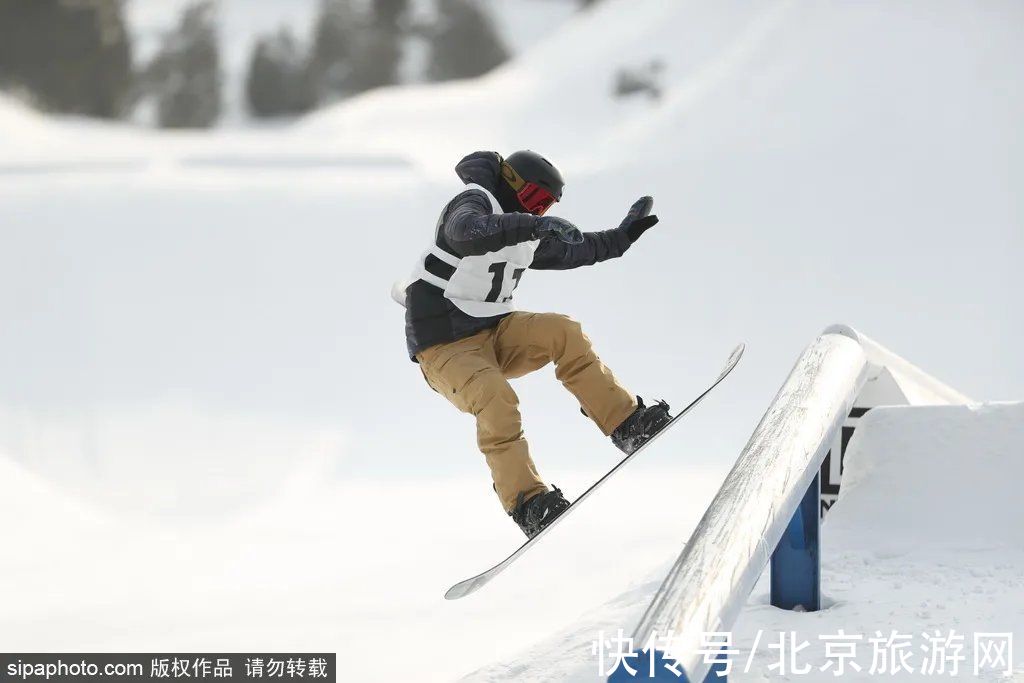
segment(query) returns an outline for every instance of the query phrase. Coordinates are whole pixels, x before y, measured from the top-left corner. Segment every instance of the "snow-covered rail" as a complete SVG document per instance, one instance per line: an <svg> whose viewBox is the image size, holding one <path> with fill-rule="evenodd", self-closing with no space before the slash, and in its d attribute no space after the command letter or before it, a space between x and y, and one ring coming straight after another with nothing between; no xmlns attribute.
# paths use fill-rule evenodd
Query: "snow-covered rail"
<svg viewBox="0 0 1024 683"><path fill-rule="evenodd" d="M685 672L685 679L663 669L666 680L702 681L709 672L701 641L705 633L728 631L767 563L773 562L772 603L789 609L799 604L810 610L818 609L818 577L819 469L859 396L867 394L868 404L893 403L966 403L966 397L929 376L851 328L837 325L828 328L806 348L765 414L641 620L632 638L637 647L655 646L657 658L669 657Z"/></svg>

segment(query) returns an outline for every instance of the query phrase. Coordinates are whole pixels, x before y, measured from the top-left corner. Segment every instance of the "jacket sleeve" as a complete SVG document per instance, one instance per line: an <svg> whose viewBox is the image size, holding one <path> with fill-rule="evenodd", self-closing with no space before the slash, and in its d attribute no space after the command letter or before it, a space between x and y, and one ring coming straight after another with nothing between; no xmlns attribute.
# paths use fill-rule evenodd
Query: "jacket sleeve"
<svg viewBox="0 0 1024 683"><path fill-rule="evenodd" d="M622 256L632 244L624 230L618 228L597 232L583 233L584 242L572 246L553 237L545 237L539 244L530 268L540 270L563 270L592 265L610 259Z"/></svg>
<svg viewBox="0 0 1024 683"><path fill-rule="evenodd" d="M443 233L446 240L453 250L461 256L479 255L509 246L534 239L534 232L538 218L530 214L520 213L492 214L490 202L484 193L477 190L467 190L453 200L443 224Z"/></svg>

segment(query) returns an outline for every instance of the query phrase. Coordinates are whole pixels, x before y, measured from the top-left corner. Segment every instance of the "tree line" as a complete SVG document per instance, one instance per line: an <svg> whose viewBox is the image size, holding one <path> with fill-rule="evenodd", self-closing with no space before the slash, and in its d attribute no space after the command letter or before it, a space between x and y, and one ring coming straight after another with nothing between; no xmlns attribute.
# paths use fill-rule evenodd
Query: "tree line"
<svg viewBox="0 0 1024 683"><path fill-rule="evenodd" d="M375 88L401 82L400 68L406 47L413 41L425 42L427 49L426 69L418 80L437 81L474 77L486 73L505 61L509 54L489 16L474 0L436 0L436 18L429 22L412 19L408 0L376 0L358 5L350 0L324 0L310 36L306 44L286 27L257 40L251 55L245 84L246 98L251 112L257 116L278 116L298 113Z"/></svg>
<svg viewBox="0 0 1024 683"><path fill-rule="evenodd" d="M126 118L143 102L151 103L157 125L169 128L200 128L214 125L222 114L225 85L215 0L198 0L184 9L175 26L161 37L159 48L143 65L134 63L132 39L124 18L125 0L0 0L0 89L14 93L42 110L114 119ZM244 82L244 99L250 113L257 118L295 115L374 88L410 81L442 81L483 75L510 57L489 14L477 0L436 0L431 19L413 17L409 0L323 0L309 34L301 37L287 27L257 37L251 50ZM409 50L415 45L425 56L419 73L401 74Z"/></svg>

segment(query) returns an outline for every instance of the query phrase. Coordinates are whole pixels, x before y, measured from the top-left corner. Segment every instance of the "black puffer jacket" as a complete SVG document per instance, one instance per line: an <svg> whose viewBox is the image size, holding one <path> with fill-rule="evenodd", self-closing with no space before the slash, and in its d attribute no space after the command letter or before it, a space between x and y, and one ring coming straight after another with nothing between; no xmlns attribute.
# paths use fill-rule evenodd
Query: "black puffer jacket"
<svg viewBox="0 0 1024 683"><path fill-rule="evenodd" d="M458 257L484 254L508 246L535 239L535 229L540 219L534 215L516 212L518 207L514 195L500 177L500 156L493 152L475 152L460 161L455 170L464 183L474 183L486 188L498 199L506 213L493 214L488 196L476 189L467 189L451 200L441 213L435 239L438 247ZM460 339L497 325L506 314L482 318L469 316L444 297L440 288L418 279L406 288L406 338L409 355L415 361L415 354L431 346ZM569 269L593 264L623 255L631 243L623 228L584 233L584 242L573 246L552 237L542 239L534 254L531 269ZM426 270L446 279L451 275L452 268L432 255L426 259Z"/></svg>

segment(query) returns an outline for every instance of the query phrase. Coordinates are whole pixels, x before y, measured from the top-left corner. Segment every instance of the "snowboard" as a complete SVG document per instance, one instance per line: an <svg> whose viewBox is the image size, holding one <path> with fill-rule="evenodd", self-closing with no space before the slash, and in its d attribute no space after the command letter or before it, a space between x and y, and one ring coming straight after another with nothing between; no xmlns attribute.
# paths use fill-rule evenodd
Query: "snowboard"
<svg viewBox="0 0 1024 683"><path fill-rule="evenodd" d="M699 403L719 384L724 380L735 367L742 356L745 346L741 343L732 352L716 380L671 419L665 427L653 437L634 451L624 457L613 467L572 502L569 507L536 535L528 540L510 555L500 562L484 572L455 584L445 594L445 599L454 600L464 597L480 589L508 567L541 539L616 472L656 440Z"/></svg>

